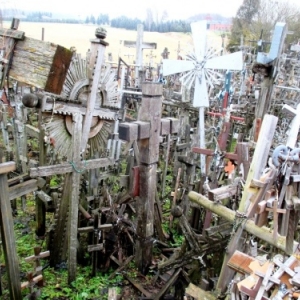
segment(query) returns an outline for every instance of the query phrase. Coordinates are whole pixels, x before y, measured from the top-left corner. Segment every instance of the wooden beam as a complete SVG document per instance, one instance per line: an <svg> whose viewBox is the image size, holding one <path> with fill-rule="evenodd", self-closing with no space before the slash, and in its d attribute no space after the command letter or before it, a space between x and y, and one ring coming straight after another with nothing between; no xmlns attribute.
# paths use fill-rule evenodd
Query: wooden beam
<svg viewBox="0 0 300 300"><path fill-rule="evenodd" d="M16 185L9 187L9 200L13 200L17 198L28 194L38 189L37 181L36 179L32 179L27 181L26 181Z"/></svg>
<svg viewBox="0 0 300 300"><path fill-rule="evenodd" d="M253 220L244 218L244 227L247 232L254 235L260 239L265 241L269 244L274 246L279 249L285 252L286 250L285 243L286 245L286 238L282 236L278 236L277 242L274 240L272 231L269 230L271 229L264 226L260 227L256 226ZM236 217L236 213L223 205L214 203L204 196L193 191L188 194L190 200L195 203L207 209L229 221L233 222ZM297 248L298 244L297 242L294 242L293 251ZM293 253L286 253L290 255Z"/></svg>
<svg viewBox="0 0 300 300"><path fill-rule="evenodd" d="M58 45L52 43L34 39L27 37L20 41L16 44L11 67L9 74L13 79L45 90L45 91L57 94L61 94L62 87L66 77L73 54L71 51Z"/></svg>
<svg viewBox="0 0 300 300"><path fill-rule="evenodd" d="M103 167L107 167L114 164L114 160L110 158L101 158L92 160L85 161L81 161L77 163L79 164L60 164L52 166L44 166L30 169L30 176L34 178L37 177L49 176L57 174L64 174L73 172L74 170L80 173L90 169L95 169Z"/></svg>

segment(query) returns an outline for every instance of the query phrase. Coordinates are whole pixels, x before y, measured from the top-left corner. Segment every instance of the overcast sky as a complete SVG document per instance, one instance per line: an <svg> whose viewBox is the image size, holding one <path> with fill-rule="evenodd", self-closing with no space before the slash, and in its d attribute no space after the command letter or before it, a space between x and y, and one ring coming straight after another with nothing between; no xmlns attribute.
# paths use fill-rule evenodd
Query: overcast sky
<svg viewBox="0 0 300 300"><path fill-rule="evenodd" d="M220 14L226 17L230 17L235 16L238 8L243 2L243 0L186 0L182 1L176 0L96 0L86 0L82 1L74 0L0 0L0 8L6 8L11 7L15 9L25 10L31 10L53 12L69 12L76 16L84 17L88 15L93 14L95 17L102 13L106 13L113 17L124 15L131 17L136 17L144 20L146 13L147 6L159 14L166 10L170 19L185 19L191 16L201 13L215 13ZM299 3L300 0L288 0L291 3ZM277 0L286 2L287 0Z"/></svg>

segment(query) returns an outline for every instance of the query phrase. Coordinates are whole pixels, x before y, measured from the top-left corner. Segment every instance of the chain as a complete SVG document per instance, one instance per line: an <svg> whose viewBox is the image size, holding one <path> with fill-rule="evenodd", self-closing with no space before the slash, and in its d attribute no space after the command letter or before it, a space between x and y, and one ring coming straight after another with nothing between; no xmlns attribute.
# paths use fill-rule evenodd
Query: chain
<svg viewBox="0 0 300 300"><path fill-rule="evenodd" d="M245 213L242 213L238 211L236 211L235 218L234 218L232 230L230 234L230 237L227 244L226 249L225 247L226 252L228 251L228 247L234 235L237 231L238 229L247 218Z"/></svg>

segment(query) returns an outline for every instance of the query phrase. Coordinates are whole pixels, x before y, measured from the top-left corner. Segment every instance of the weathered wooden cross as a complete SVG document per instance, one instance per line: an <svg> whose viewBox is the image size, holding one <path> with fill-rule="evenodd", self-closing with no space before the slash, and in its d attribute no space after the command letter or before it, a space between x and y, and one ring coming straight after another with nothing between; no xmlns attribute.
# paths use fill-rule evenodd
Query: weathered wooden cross
<svg viewBox="0 0 300 300"><path fill-rule="evenodd" d="M148 82L142 84L142 101L138 116L138 121L130 123L121 123L119 127L119 139L130 141L137 140L140 155L139 158L140 163L139 168L139 187L140 193L137 202L137 216L138 220L137 227L137 232L138 238L136 246L136 262L139 269L142 273L146 274L151 263L153 243L152 238L154 230L153 228L154 220L154 206L156 190L156 177L157 163L159 159L159 151L160 135L164 135L177 132L178 130L178 120L172 118L161 120L162 88L161 84Z"/></svg>
<svg viewBox="0 0 300 300"><path fill-rule="evenodd" d="M158 44L154 43L149 43L143 42L143 24L139 24L138 26L137 24L137 37L136 41L124 41L124 46L127 47L132 48L136 48L136 52L135 65L136 65L135 70L135 87L140 88L141 82L140 71L142 71L143 63L143 50L146 49L156 49Z"/></svg>
<svg viewBox="0 0 300 300"><path fill-rule="evenodd" d="M68 220L68 279L69 283L75 280L76 274L77 233L80 180L82 172L92 169L107 167L114 164L114 160L108 157L85 161L83 160L87 147L93 116L101 116L105 118L109 115L109 120L114 115L113 119L117 119L117 114L107 111L99 109L95 109L96 98L104 56L105 49L108 44L103 39L106 35L103 36L101 30L96 32L96 39L92 40L89 61L90 68L88 72L89 79L91 80L89 94L86 108L80 106L64 103L56 104L47 102L47 95L44 99L42 106L42 111L49 111L55 113L65 113L72 114L72 121L73 125L72 132L72 149L70 149L71 156L71 162L57 165L32 168L30 171L30 177L44 176L48 176L60 174L66 174L65 179L66 182L61 205L65 207L65 212L69 211ZM56 245L57 253L51 253L52 264L59 263L60 253L64 240L59 239L58 235L62 235L65 229L63 217L58 219L61 227L59 232L56 235L59 241Z"/></svg>

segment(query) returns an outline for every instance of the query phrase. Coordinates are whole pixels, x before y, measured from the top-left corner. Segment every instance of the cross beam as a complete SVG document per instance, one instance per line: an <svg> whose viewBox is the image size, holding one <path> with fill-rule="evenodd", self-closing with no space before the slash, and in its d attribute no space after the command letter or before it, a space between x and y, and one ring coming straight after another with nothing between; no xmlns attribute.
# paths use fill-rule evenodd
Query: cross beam
<svg viewBox="0 0 300 300"><path fill-rule="evenodd" d="M244 219L244 229L249 233L257 237L262 240L266 241L269 244L274 246L282 251L286 252L286 248L285 246L286 242L286 238L283 236L278 236L278 240L274 240L272 231L268 228L264 226L262 227L256 226L254 221L250 219ZM228 221L233 222L236 218L240 218L236 214L236 212L231 210L228 208L220 204L216 204L215 202L211 201L206 197L198 193L191 191L188 195L190 200L196 204L209 210L217 214ZM294 241L293 246L293 250L297 249L298 243ZM293 254L291 253L287 253L288 255Z"/></svg>

